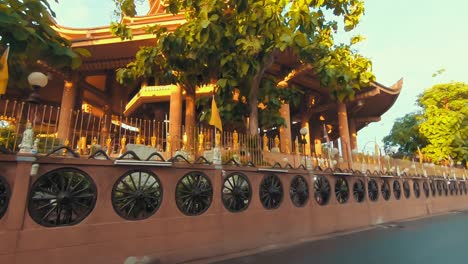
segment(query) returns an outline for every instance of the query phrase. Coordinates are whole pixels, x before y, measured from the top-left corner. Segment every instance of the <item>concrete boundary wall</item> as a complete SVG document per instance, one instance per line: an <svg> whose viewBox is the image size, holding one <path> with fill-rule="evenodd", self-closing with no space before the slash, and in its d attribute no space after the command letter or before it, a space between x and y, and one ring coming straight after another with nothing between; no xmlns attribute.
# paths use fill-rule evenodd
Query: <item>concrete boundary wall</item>
<svg viewBox="0 0 468 264"><path fill-rule="evenodd" d="M126 259L133 256L140 259L146 257L166 263L174 263L232 253L280 243L286 243L334 232L349 230L400 220L458 210L468 209L468 196L464 190L438 194L437 189L434 196L430 188L427 198L423 186L423 182L431 183L429 178L410 178L340 174L329 171L318 171L273 169L265 171L250 167L223 166L177 163L167 167L143 166L159 177L163 190L162 203L155 214L144 220L127 221L116 213L112 205L111 193L115 182L130 169L143 169L142 165L115 165L113 160L97 160L41 157L37 160L32 157L20 157L4 155L0 158L0 176L8 182L11 192L8 208L0 221L0 263L58 263L76 264L87 263L124 263ZM87 217L75 226L44 227L33 220L28 211L28 200L31 187L40 176L59 168L76 168L90 176L95 183L97 194L95 206ZM211 206L199 216L186 216L177 207L175 199L176 185L181 177L192 171L203 172L211 183L213 193ZM252 196L247 209L237 213L231 212L224 207L221 197L224 178L234 171L246 176L251 186ZM271 174L278 176L283 187L283 197L278 209L264 209L259 194L261 182L264 176ZM303 207L295 206L290 197L291 180L299 174L306 179L310 197ZM325 205L319 205L313 188L317 178L323 176L330 183L330 199ZM349 187L349 196L347 202L340 204L335 196L335 181L344 177ZM359 180L365 183L365 199L359 203L353 197L353 184ZM369 180L375 180L378 186L378 199L371 202L367 190ZM391 194L388 200L383 199L381 188L384 181L389 182ZM401 182L401 199L395 199L393 185L394 180ZM408 181L410 188L409 199L404 196L403 181ZM32 164L39 164L37 176L30 176ZM420 196L415 198L414 181L420 184Z"/></svg>

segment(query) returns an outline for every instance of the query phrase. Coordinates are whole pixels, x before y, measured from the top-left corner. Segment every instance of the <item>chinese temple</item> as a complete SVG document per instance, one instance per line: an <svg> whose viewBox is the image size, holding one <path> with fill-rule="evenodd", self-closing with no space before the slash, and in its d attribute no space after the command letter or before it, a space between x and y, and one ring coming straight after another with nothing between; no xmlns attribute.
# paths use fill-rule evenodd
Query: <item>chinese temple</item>
<svg viewBox="0 0 468 264"><path fill-rule="evenodd" d="M73 125L68 113L71 109L81 109L96 116L109 115L115 119L119 117L137 117L163 121L169 124L168 132L172 137L180 139L184 133L182 129L185 119L183 115L185 96L181 88L176 85L154 86L141 82L131 87L125 87L116 82L116 70L125 66L133 60L140 47L154 45L154 35L145 32L145 27L157 24L172 30L184 22L184 14L174 15L166 14L161 1L149 1L149 10L147 15L124 19L126 23L133 31L133 39L124 41L110 33L108 26L80 29L56 25L56 30L64 37L70 40L74 48L86 48L92 55L83 59L83 63L78 70L71 72L61 72L42 64L42 68L52 76L48 85L40 90L41 103L59 106L61 112L57 121L57 135L62 141L71 137L67 133ZM299 129L306 126L310 132L304 137L306 145L303 153L322 155L321 145L324 140L324 126L328 133L328 138L338 147L336 139L340 138L342 155L347 161L352 150L357 150L357 132L371 122L378 122L380 118L393 104L397 98L402 87L402 79L389 87L376 82L357 93L354 100L344 103L338 103L330 98L329 91L326 87L322 87L313 75L311 67L299 64L294 55L289 50L279 54L267 73L279 77L283 68L293 69L282 84L286 87L291 84L313 91L310 100L310 111L292 114L287 103L279 110L287 125L276 132L268 134L272 143L275 136L279 136L281 153L290 153L295 152L294 139L300 136ZM212 86L198 87L197 96L212 94ZM177 150L180 146L176 144L172 146Z"/></svg>
<svg viewBox="0 0 468 264"><path fill-rule="evenodd" d="M54 25L57 31L72 42L72 47L89 49L91 56L84 58L81 67L71 72L59 71L40 61L37 69L48 74L32 73L29 77L42 79L27 100L11 88L0 102L0 263L70 264L213 263L213 258L228 259L236 255L283 247L344 232L361 230L405 220L468 210L467 170L394 159L386 155L371 155L357 152L357 132L371 122L378 122L382 114L392 107L402 88L402 79L388 87L376 82L356 93L354 100L340 103L332 99L327 88L320 85L309 65L302 65L289 50L276 54L275 63L266 72L272 76L286 76L277 86L286 89L292 85L309 90L306 111L299 111L286 104L281 105L280 113L288 125L278 128L265 128L255 137L239 131L226 129L220 132L203 123L191 128L186 121L191 113L186 105L194 103L177 84L156 85L142 81L130 87L121 86L116 80L116 70L132 61L140 47L154 44L154 36L145 32L145 26L159 24L172 30L184 23L184 15L168 15L160 0L150 0L148 15L125 19L128 26L133 29L133 39L123 41L110 33L107 26L82 29ZM210 96L213 92L213 85L197 87L196 97Z"/></svg>

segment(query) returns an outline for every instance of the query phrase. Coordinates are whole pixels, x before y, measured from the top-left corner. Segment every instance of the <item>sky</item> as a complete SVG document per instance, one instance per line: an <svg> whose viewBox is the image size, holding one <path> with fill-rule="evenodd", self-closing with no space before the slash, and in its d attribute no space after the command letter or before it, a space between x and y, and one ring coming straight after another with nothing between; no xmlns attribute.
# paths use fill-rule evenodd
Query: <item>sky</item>
<svg viewBox="0 0 468 264"><path fill-rule="evenodd" d="M404 79L403 89L398 99L390 110L383 115L380 122L370 124L358 132L358 145L360 151L373 152L375 139L382 147L381 139L389 133L396 119L417 110L416 99L418 95L435 84L452 81L468 82L468 16L466 12L468 8L468 1L462 0L365 0L365 6L366 12L355 32L366 37L366 40L357 47L359 52L373 61L373 70L379 83L390 86L400 79ZM60 0L58 5L54 4L53 8L57 14L57 20L59 24L71 27L90 27L108 25L114 17L112 0ZM139 6L140 14L144 14L147 8L146 3ZM436 77L431 75L441 69L446 69L443 74Z"/></svg>

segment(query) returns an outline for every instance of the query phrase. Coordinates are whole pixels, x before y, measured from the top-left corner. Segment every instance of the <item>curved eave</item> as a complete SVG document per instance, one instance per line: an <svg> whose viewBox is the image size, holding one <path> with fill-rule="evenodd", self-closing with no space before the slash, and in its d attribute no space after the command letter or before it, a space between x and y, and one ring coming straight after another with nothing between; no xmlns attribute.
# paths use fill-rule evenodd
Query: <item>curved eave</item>
<svg viewBox="0 0 468 264"><path fill-rule="evenodd" d="M73 47L80 47L84 46L106 44L121 42L123 41L110 33L109 26L104 26L88 28L73 28L59 25L55 23L53 26L54 30L58 32L61 36L71 41ZM154 38L154 35L146 32L146 27L157 25L165 27L171 32L181 25L186 22L183 13L175 15L169 14L161 14L122 19L132 31L133 36L133 40L137 40Z"/></svg>
<svg viewBox="0 0 468 264"><path fill-rule="evenodd" d="M372 92L374 96L361 98L358 100L362 100L363 105L359 107L352 113L356 120L358 121L356 125L358 131L364 127L371 122L379 121L381 116L389 110L394 104L400 94L401 90L403 86L403 79L401 79L393 85L388 87L376 82L374 82L370 85L374 88L368 92Z"/></svg>
<svg viewBox="0 0 468 264"><path fill-rule="evenodd" d="M358 131L373 122L377 122L381 120L381 116L391 108L397 99L401 91L403 84L403 80L401 79L393 85L388 87L374 81L369 87L358 92L353 101L347 102L347 106L348 118L353 119L356 123L356 129ZM313 123L320 123L319 116L323 115L326 119L326 123L332 125L334 129L333 129L329 137L333 140L339 138L338 128L337 109L335 101L326 101L316 107L321 110L316 112L311 121Z"/></svg>
<svg viewBox="0 0 468 264"><path fill-rule="evenodd" d="M172 92L177 87L174 83L169 85L143 86L140 90L127 104L123 113L125 116L129 116L137 110L141 105L148 103L152 103L165 102L170 101L170 97ZM213 94L214 86L212 85L205 85L197 87L196 92L197 96L205 96ZM187 93L183 90L183 97Z"/></svg>
<svg viewBox="0 0 468 264"><path fill-rule="evenodd" d="M373 82L372 81L371 86L379 90L379 92L381 92L389 94L399 94L402 88L403 84L403 78L402 78L399 80L394 84L390 87L387 87L377 82Z"/></svg>

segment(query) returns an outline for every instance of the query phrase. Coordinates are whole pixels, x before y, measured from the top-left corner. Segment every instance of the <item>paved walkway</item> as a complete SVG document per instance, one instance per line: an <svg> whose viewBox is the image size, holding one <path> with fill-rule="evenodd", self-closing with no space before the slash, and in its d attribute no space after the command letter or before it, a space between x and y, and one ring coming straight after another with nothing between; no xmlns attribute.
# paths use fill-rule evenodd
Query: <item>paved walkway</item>
<svg viewBox="0 0 468 264"><path fill-rule="evenodd" d="M371 230L323 240L306 243L287 248L275 250L241 258L217 262L217 264L243 264L247 263L290 264L368 264L402 264L406 263L425 264L449 264L453 263L468 264L468 212L459 212L410 222L396 223L392 225L383 225Z"/></svg>

